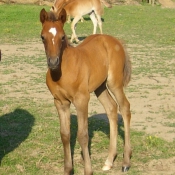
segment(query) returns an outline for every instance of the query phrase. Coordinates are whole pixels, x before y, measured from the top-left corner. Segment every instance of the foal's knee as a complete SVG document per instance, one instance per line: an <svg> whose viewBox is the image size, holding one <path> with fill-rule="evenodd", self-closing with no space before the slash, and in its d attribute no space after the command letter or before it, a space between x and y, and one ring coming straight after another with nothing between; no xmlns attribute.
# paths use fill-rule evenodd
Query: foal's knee
<svg viewBox="0 0 175 175"><path fill-rule="evenodd" d="M111 103L111 104L106 111L107 115L110 116L115 116L116 118L117 112L117 104L115 103Z"/></svg>
<svg viewBox="0 0 175 175"><path fill-rule="evenodd" d="M82 132L78 132L77 136L78 140L78 141L80 144L80 145L84 146L82 145L87 146L88 145L89 135L88 137L88 132L84 131L86 132L83 131Z"/></svg>
<svg viewBox="0 0 175 175"><path fill-rule="evenodd" d="M61 131L60 134L61 134L61 138L63 143L69 143L70 139L70 132L67 132L63 131L65 132Z"/></svg>
<svg viewBox="0 0 175 175"><path fill-rule="evenodd" d="M128 100L125 100L122 106L120 106L120 112L125 116L130 116L131 115L130 108L130 104Z"/></svg>

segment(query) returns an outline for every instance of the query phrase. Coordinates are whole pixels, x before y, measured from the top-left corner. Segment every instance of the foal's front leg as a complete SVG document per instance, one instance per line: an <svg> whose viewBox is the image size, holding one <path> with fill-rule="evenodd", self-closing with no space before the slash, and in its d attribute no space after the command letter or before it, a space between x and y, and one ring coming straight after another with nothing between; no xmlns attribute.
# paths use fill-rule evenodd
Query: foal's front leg
<svg viewBox="0 0 175 175"><path fill-rule="evenodd" d="M63 145L64 149L64 175L70 175L72 171L73 168L72 165L71 151L70 144L70 103L68 102L67 101L61 104L58 100L54 100L54 102L58 112L60 121L60 132Z"/></svg>
<svg viewBox="0 0 175 175"><path fill-rule="evenodd" d="M88 95L80 94L74 102L75 108L76 106L78 121L78 132L77 134L79 143L82 149L84 161L84 175L91 175L93 174L91 165L91 161L90 159L88 145L89 141L88 130L88 106L89 98L90 98L88 93Z"/></svg>

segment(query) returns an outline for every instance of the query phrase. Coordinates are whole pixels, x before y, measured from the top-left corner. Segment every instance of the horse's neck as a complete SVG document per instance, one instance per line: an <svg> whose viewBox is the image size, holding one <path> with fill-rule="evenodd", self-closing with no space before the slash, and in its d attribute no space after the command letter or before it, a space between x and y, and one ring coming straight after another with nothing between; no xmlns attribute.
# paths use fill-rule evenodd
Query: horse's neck
<svg viewBox="0 0 175 175"><path fill-rule="evenodd" d="M60 65L57 69L53 70L49 69L51 78L53 82L55 82L59 81L60 78L62 74L61 72Z"/></svg>
<svg viewBox="0 0 175 175"><path fill-rule="evenodd" d="M65 36L65 39L63 43L62 50L63 52L66 48L71 47L72 47L69 42L67 36Z"/></svg>
<svg viewBox="0 0 175 175"><path fill-rule="evenodd" d="M61 52L61 59L62 61L62 56L64 52L67 48L72 48L73 47L68 40L67 36L66 35L62 45Z"/></svg>

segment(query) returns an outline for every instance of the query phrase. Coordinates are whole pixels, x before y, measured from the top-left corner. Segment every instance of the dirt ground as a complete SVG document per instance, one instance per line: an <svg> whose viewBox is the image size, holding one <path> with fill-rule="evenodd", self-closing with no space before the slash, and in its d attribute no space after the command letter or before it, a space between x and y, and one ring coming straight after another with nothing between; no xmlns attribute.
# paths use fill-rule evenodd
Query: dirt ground
<svg viewBox="0 0 175 175"><path fill-rule="evenodd" d="M152 76L137 77L133 75L129 87L136 87L141 84L142 86L141 90L136 92L130 92L126 90L126 94L130 102L131 106L132 116L131 125L131 129L145 132L149 135L156 136L164 139L172 144L172 142L175 138L175 131L174 127L170 127L164 124L169 122L175 123L175 118L168 119L166 115L160 111L174 111L175 91L175 81L174 77L170 77L166 78L156 74ZM30 57L34 57L37 55L45 56L43 46L41 42L34 41L33 43L27 43L24 45L17 44L19 45L8 44L0 45L0 48L2 52L2 62L10 57L15 56L22 55ZM152 175L166 175L175 175L175 157L169 159L165 159L153 160L146 164L141 166L140 168L145 170L145 175L149 174ZM28 69L20 75L10 74L0 75L1 83L5 83L15 77L20 79L24 81L31 73L41 71L34 67L27 65ZM101 114L105 113L104 109L92 93L91 98L89 105L89 117L95 112ZM52 99L49 92L46 87L36 87L38 88L42 88L45 93L42 94L42 98L39 94L34 93L35 97L44 100L48 101L48 103L53 103ZM144 98L144 92L148 91L147 87L152 86L150 85L155 84L163 87L166 83L169 86L162 89L161 88L161 92L156 89L149 89L149 93L146 94L146 98ZM162 5L162 7L166 7L170 8L175 7L175 3L170 0L158 0ZM135 53L135 48L139 48L141 46L128 45L128 50L133 56L139 53ZM12 92L8 95L17 98L23 95L19 93L18 95ZM19 82L18 86L25 86L25 84L20 84ZM15 67L11 67L12 70L17 68ZM41 72L45 73L46 69ZM46 68L46 65L42 66ZM4 106L4 111L6 110ZM27 83L26 88L27 90ZM141 56L144 57L144 55ZM0 68L3 69L3 67Z"/></svg>
<svg viewBox="0 0 175 175"><path fill-rule="evenodd" d="M174 77L163 78L158 75L151 77L139 77L139 79L135 76L132 77L132 80L129 85L135 87L139 84L142 84L142 88L140 92L128 92L126 89L126 94L131 104L132 117L131 124L131 129L133 129L146 132L148 135L157 136L171 142L175 139L174 131L175 132L174 127L169 127L163 124L171 121L167 117L161 114L160 110L172 110L172 112L174 108L175 90L175 81ZM4 61L10 57L17 55L23 55L31 57L33 56L40 55L44 56L44 49L42 43L36 43L21 45L15 45L5 44L0 46L2 53L2 61ZM173 174L175 171L175 167L174 165L175 161L175 157L170 159L164 160L153 160L145 165L144 166L147 170L146 175L149 171L149 174ZM105 113L104 109L92 93L91 98L89 105L89 114L92 115L94 111L97 113L101 114ZM156 89L149 90L146 98L142 97L144 91L146 91L148 86L152 84L157 84L160 86L168 83L168 87L161 89L161 94L163 94L163 98ZM28 69L16 78L24 79L31 73L39 71L38 68L35 70L28 65ZM53 103L51 96L46 87L44 87L45 93L41 95L43 100L48 100L48 102ZM0 75L1 83L8 81L16 75L8 74ZM134 55L135 45L128 45L128 51ZM13 92L8 95L18 98ZM35 98L40 98L40 96L37 97L37 95L35 92ZM17 68L15 67L11 67L12 70ZM19 83L18 86L25 86ZM171 119L174 123L175 119ZM47 70L43 70L42 69L43 73Z"/></svg>
<svg viewBox="0 0 175 175"><path fill-rule="evenodd" d="M175 8L175 3L173 1L169 0L159 0L159 2L163 8Z"/></svg>
<svg viewBox="0 0 175 175"><path fill-rule="evenodd" d="M140 84L146 88L142 89L140 94L138 91L137 93L133 92L128 92L126 87L126 94L131 104L131 110L133 114L132 118L131 127L135 129L142 130L150 134L158 136L166 140L172 142L175 138L174 131L173 127L169 127L163 124L170 121L166 118L168 117L160 114L157 118L157 112L162 109L165 110L169 109L170 111L174 109L175 91L175 81L174 77L170 77L166 78L158 75L155 75L151 77L139 77L139 79L133 75L129 87L136 86ZM9 57L16 55L23 55L31 57L42 53L42 51L44 55L44 49L42 43L34 43L29 46L28 44L24 45L11 45L7 44L1 45L2 57L2 62ZM149 90L149 93L146 98L142 97L144 91L145 91L149 84L156 84L160 86L168 83L168 88L162 89L160 94L165 94L165 98L162 98L162 95L159 94L156 89ZM92 93L92 99L90 103L94 100L97 105L90 105L89 110L92 114L94 110L98 113L105 113L104 109ZM10 79L11 73L6 75L0 75L1 83L2 83ZM128 51L131 52L135 46L129 45L128 47ZM30 74L30 71L35 71L29 67L25 74ZM50 100L50 95L49 93L45 95L45 100L49 95ZM23 50L26 48L25 53ZM27 77L23 74L22 76ZM13 94L10 95L13 96ZM14 69L16 68L11 68Z"/></svg>

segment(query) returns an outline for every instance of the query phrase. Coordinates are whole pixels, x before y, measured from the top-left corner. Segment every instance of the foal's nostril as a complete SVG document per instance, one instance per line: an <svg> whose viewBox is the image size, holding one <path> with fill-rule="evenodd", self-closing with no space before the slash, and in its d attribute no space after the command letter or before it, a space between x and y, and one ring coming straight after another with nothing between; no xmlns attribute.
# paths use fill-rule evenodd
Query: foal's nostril
<svg viewBox="0 0 175 175"><path fill-rule="evenodd" d="M54 67L58 65L59 63L59 58L58 57L56 58L48 58L48 63L49 67Z"/></svg>

